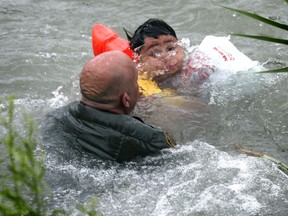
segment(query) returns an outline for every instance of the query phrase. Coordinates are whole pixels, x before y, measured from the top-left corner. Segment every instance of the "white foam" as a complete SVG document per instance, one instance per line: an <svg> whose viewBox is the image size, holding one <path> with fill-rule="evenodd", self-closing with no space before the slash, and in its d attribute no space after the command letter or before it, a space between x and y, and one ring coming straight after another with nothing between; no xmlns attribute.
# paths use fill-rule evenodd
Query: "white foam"
<svg viewBox="0 0 288 216"><path fill-rule="evenodd" d="M48 102L47 102L51 108L58 108L64 105L68 102L68 97L63 94L64 93L60 91L63 87L64 86L60 86L54 91L52 91L52 93L54 97L48 100Z"/></svg>

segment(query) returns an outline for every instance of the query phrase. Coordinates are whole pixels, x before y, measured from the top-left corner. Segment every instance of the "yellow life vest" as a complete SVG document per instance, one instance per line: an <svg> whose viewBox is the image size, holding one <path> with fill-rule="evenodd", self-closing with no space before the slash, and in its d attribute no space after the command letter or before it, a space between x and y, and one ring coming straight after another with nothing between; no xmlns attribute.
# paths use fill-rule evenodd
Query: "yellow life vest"
<svg viewBox="0 0 288 216"><path fill-rule="evenodd" d="M145 96L161 95L162 96L169 96L173 95L173 90L171 89L160 89L157 84L157 83L149 79L144 79L139 76L138 81L139 86L140 90L141 93Z"/></svg>

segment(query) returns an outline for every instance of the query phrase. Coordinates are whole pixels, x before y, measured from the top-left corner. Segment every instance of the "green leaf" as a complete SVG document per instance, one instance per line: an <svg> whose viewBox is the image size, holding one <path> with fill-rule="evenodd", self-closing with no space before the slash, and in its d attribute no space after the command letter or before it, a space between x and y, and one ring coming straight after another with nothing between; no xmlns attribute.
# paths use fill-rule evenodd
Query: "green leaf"
<svg viewBox="0 0 288 216"><path fill-rule="evenodd" d="M258 15L256 14L251 13L246 11L236 9L224 6L223 6L219 5L224 8L238 13L252 18L265 23L281 29L288 31L288 25L277 22L274 21Z"/></svg>
<svg viewBox="0 0 288 216"><path fill-rule="evenodd" d="M262 40L270 42L283 44L288 45L288 40L284 39L275 38L268 36L252 35L243 34L233 33L232 35L245 37L252 38L259 40Z"/></svg>
<svg viewBox="0 0 288 216"><path fill-rule="evenodd" d="M284 68L275 69L264 71L260 71L256 73L277 73L284 72L288 72L288 67L284 67Z"/></svg>

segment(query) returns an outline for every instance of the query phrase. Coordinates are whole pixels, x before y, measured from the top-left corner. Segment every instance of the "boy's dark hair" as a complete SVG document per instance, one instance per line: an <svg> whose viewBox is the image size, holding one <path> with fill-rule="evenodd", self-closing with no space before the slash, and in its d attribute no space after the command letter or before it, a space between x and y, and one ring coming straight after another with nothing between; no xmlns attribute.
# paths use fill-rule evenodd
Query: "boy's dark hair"
<svg viewBox="0 0 288 216"><path fill-rule="evenodd" d="M141 49L140 47L144 44L144 40L146 37L150 37L157 38L161 35L171 35L175 37L177 39L176 33L175 32L171 26L170 26L164 21L160 19L155 18L151 18L145 22L137 28L133 35L124 28L124 30L129 41L131 49L139 53ZM135 50L135 48L139 48L140 49Z"/></svg>

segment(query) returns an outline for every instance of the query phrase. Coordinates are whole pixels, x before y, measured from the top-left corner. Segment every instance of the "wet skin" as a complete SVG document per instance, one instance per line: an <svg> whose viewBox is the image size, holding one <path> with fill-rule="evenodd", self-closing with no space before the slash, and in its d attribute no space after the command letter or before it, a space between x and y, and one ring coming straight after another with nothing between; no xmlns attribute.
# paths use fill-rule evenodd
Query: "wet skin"
<svg viewBox="0 0 288 216"><path fill-rule="evenodd" d="M140 47L141 49L137 62L139 75L146 78L151 79L157 82L160 82L169 77L174 75L182 69L185 55L183 50L181 46L177 43L177 39L170 35L162 35L157 38L148 37L144 39L144 45Z"/></svg>

